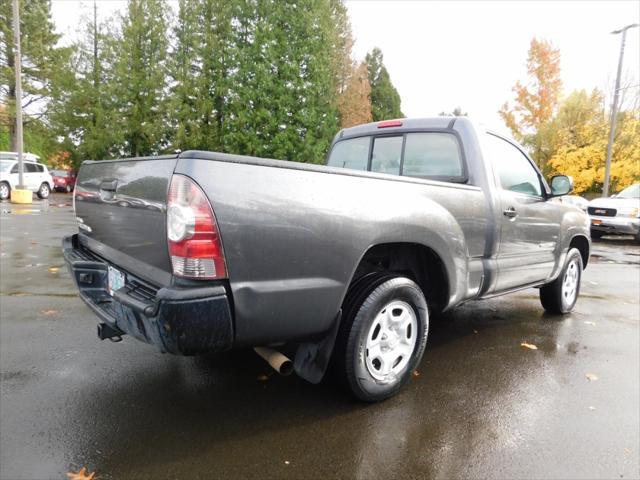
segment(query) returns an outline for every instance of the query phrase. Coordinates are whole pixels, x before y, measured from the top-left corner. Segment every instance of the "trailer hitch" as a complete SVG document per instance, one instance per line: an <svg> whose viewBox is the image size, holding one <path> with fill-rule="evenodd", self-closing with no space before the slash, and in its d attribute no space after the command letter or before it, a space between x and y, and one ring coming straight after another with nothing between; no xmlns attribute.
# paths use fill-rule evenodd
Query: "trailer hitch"
<svg viewBox="0 0 640 480"><path fill-rule="evenodd" d="M108 339L113 342L118 342L122 341L122 337L125 333L118 329L113 327L106 323L99 323L97 326L97 334L99 339L102 340Z"/></svg>

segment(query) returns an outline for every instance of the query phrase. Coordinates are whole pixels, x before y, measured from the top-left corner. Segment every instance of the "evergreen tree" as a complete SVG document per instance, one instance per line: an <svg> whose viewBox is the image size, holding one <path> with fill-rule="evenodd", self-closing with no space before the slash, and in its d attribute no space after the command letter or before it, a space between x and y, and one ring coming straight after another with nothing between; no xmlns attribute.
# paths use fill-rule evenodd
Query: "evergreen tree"
<svg viewBox="0 0 640 480"><path fill-rule="evenodd" d="M66 71L70 49L56 47L59 37L55 30L51 15L51 7L50 0L21 0L20 5L21 50L22 68L22 99L16 99L15 71L15 53L12 2L8 0L3 0L0 4L0 100L6 107L6 114L0 119L7 127L11 150L17 150L15 134L15 114L17 101L20 101L26 114L23 118L26 133L30 123L46 118L51 99L55 94L61 73Z"/></svg>
<svg viewBox="0 0 640 480"><path fill-rule="evenodd" d="M61 90L55 101L53 111L50 117L52 125L57 134L64 138L62 144L66 150L73 151L76 162L88 159L98 160L118 156L119 152L116 148L118 136L115 119L114 84L113 72L115 39L107 24L98 22L97 5L94 1L92 18L84 17L82 26L83 36L73 46L74 55L71 63L72 67L64 78Z"/></svg>
<svg viewBox="0 0 640 480"><path fill-rule="evenodd" d="M168 23L167 14L169 8L164 0L129 0L127 11L121 20L122 28L116 47L118 55L114 67L114 87L112 92L116 103L116 119L122 142L121 146L123 155L138 156L158 153L166 147L167 126L165 121L166 113L166 88L168 39L167 34Z"/></svg>
<svg viewBox="0 0 640 480"><path fill-rule="evenodd" d="M401 110L401 101L400 96L396 89L391 82L390 76L383 62L383 56L380 48L374 48L371 53L367 54L365 58L368 68L369 76L369 80L371 87L371 105L373 121L377 121L394 118L400 118L404 116Z"/></svg>
<svg viewBox="0 0 640 480"><path fill-rule="evenodd" d="M203 28L200 57L202 62L202 69L198 89L200 96L198 100L202 122L201 127L201 147L210 150L225 151L224 125L227 114L227 105L231 87L229 76L231 71L235 69L234 61L235 37L232 27L232 15L235 5L233 0L204 0L201 11L201 20Z"/></svg>
<svg viewBox="0 0 640 480"><path fill-rule="evenodd" d="M330 0L331 27L329 25L331 43L332 57L332 69L334 70L335 82L334 90L337 98L344 93L357 67L352 57L352 50L354 42L347 10L342 0Z"/></svg>
<svg viewBox="0 0 640 480"><path fill-rule="evenodd" d="M238 25L236 43L238 47L233 79L233 88L227 96L228 111L224 136L225 149L239 153L299 161L314 162L322 161L332 137L337 129L337 112L334 92L335 80L331 50L326 48L332 37L331 9L328 0L306 0L297 4L272 0L241 4L236 19Z"/></svg>
<svg viewBox="0 0 640 480"><path fill-rule="evenodd" d="M169 67L172 84L169 105L170 126L173 130L172 147L181 150L204 148L204 143L201 138L199 115L200 107L199 76L201 71L200 50L202 34L200 21L201 1L191 0L180 0L178 7L178 20L175 30L175 42L170 60Z"/></svg>

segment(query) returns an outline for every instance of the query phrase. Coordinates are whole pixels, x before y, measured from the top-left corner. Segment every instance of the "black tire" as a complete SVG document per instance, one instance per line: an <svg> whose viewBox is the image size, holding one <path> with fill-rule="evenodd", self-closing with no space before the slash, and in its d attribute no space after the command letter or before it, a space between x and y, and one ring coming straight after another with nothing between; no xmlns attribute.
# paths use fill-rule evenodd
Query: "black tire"
<svg viewBox="0 0 640 480"><path fill-rule="evenodd" d="M65 188L65 192L67 193L71 193L72 191L72 189L70 185L67 185Z"/></svg>
<svg viewBox="0 0 640 480"><path fill-rule="evenodd" d="M386 399L398 393L408 381L421 360L426 346L429 322L427 304L421 289L410 279L387 273L373 273L359 280L352 285L343 305L343 315L333 356L334 367L344 383L356 397L363 401L374 402ZM372 325L390 304L399 305L406 305L406 311L415 321L417 331L413 333L412 326L406 329L406 338L411 344L415 335L415 343L407 359L400 355L394 363L393 368L399 368L397 372L391 372L383 378L375 378L371 372L372 365L367 364L367 341L372 333ZM381 335L380 330L375 330L372 335ZM397 336L398 343L401 337Z"/></svg>
<svg viewBox="0 0 640 480"><path fill-rule="evenodd" d="M11 188L8 182L0 182L0 193L0 200L7 200L10 198L11 192Z"/></svg>
<svg viewBox="0 0 640 480"><path fill-rule="evenodd" d="M558 314L566 314L572 311L577 301L579 295L581 283L583 267L582 257L580 253L576 248L571 248L568 253L563 267L557 279L550 283L540 288L540 300L545 310L551 313ZM575 266L577 277L577 283L573 294L564 287L568 269L569 271L573 263Z"/></svg>
<svg viewBox="0 0 640 480"><path fill-rule="evenodd" d="M603 237L605 233L605 232L600 231L591 229L590 233L592 239L599 239Z"/></svg>
<svg viewBox="0 0 640 480"><path fill-rule="evenodd" d="M41 199L47 199L51 193L51 189L47 182L43 182L37 192L38 197Z"/></svg>

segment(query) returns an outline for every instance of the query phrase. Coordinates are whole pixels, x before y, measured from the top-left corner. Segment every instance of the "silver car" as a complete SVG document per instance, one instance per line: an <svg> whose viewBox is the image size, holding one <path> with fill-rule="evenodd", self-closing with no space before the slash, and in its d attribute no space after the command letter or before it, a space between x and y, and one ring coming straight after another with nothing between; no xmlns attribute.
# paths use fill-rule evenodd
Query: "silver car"
<svg viewBox="0 0 640 480"><path fill-rule="evenodd" d="M592 200L587 208L591 221L591 236L596 239L606 235L614 234L633 235L636 241L640 243L640 183L636 183L609 198L600 198Z"/></svg>

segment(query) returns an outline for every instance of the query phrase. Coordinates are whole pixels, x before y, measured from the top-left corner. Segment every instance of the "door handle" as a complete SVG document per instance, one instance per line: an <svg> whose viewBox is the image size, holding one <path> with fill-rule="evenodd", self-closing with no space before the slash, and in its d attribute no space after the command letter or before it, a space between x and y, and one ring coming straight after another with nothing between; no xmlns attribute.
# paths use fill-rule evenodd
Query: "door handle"
<svg viewBox="0 0 640 480"><path fill-rule="evenodd" d="M512 219L518 216L517 212L514 207L510 207L504 210L503 211L503 215L511 219Z"/></svg>

